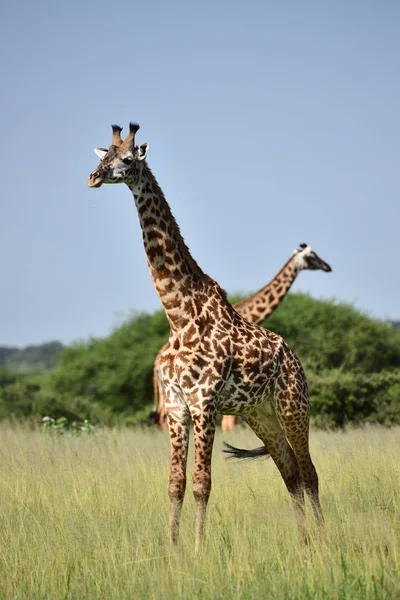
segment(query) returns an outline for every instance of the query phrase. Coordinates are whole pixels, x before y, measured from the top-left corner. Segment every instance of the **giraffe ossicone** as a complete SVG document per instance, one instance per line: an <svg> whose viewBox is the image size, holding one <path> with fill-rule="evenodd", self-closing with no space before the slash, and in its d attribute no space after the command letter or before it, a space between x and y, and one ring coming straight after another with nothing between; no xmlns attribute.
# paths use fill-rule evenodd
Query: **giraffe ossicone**
<svg viewBox="0 0 400 600"><path fill-rule="evenodd" d="M192 486L196 505L195 552L200 550L204 530L206 510L211 488L211 457L218 414L247 415L249 425L261 440L277 466L291 496L300 532L306 539L307 535L304 508L304 491L309 495L318 522L323 520L319 501L318 477L309 452L309 403L307 383L301 364L294 353L280 336L247 321L231 306L219 284L204 273L190 254L162 191L146 162L148 145L135 146L135 135L139 126L131 124L128 136L118 145L112 144L103 155L100 165L91 173L88 183L91 188L108 183L125 183L133 194L142 230L146 257L154 285L164 307L171 329L168 351L163 354L161 366L171 446L169 485L170 509L169 528L172 541L177 542L183 500L185 492L190 419L193 423L195 458Z"/></svg>

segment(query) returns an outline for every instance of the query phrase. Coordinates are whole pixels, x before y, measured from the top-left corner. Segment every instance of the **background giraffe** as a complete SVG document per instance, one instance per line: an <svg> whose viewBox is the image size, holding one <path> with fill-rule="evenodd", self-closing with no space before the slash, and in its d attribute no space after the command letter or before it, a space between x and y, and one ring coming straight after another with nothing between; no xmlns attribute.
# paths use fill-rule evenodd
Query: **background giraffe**
<svg viewBox="0 0 400 600"><path fill-rule="evenodd" d="M236 311L251 323L260 324L278 307L287 294L297 276L301 270L321 270L327 272L332 270L328 263L322 260L307 244L303 243L293 253L276 276L267 284L257 292L246 299L233 305ZM154 407L149 418L149 424L158 424L161 429L167 429L168 427L164 403L164 394L162 381L160 377L160 366L162 353L168 350L168 342L162 346L155 359L153 367L153 383ZM222 431L232 430L237 421L237 417L233 415L224 415L221 425Z"/></svg>
<svg viewBox="0 0 400 600"><path fill-rule="evenodd" d="M171 446L169 487L170 507L169 527L171 540L177 542L181 512L185 491L190 419L193 423L195 454L193 490L196 505L195 552L200 550L204 530L206 510L211 489L211 458L218 414L246 415L249 423L275 462L291 495L300 532L306 540L307 533L304 510L304 489L309 495L317 521L323 521L318 492L318 477L309 452L309 401L307 384L303 369L295 354L281 337L244 319L228 302L226 294L217 283L202 271L189 252L162 191L146 162L149 144L135 145L135 135L140 126L131 122L128 136L122 141L119 126L114 125L111 148L95 148L102 162L90 175L88 185L96 189L105 183L125 183L133 194L143 234L144 247L152 279L165 310L171 329L168 352L163 353L161 365Z"/></svg>

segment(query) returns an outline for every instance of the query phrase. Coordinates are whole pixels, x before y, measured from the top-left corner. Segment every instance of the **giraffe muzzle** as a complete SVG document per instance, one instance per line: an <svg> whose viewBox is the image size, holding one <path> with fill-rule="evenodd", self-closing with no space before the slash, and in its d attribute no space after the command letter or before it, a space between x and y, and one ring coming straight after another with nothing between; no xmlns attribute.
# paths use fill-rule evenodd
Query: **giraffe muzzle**
<svg viewBox="0 0 400 600"><path fill-rule="evenodd" d="M325 272L332 272L332 269L330 265L321 259L319 259L319 268Z"/></svg>
<svg viewBox="0 0 400 600"><path fill-rule="evenodd" d="M318 254L314 253L314 256L309 257L308 260L308 265L310 270L321 270L325 272L331 272L332 270L331 266L317 255Z"/></svg>
<svg viewBox="0 0 400 600"><path fill-rule="evenodd" d="M99 170L92 172L88 180L88 186L92 188L97 188L101 186L102 184L102 176Z"/></svg>

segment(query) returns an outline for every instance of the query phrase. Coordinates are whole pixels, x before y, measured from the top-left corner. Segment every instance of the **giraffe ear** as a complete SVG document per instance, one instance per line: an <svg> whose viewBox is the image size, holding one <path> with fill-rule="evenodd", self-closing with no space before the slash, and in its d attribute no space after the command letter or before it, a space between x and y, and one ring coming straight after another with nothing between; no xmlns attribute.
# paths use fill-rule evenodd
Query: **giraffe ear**
<svg viewBox="0 0 400 600"><path fill-rule="evenodd" d="M140 161L144 160L146 158L150 144L146 142L146 143L141 144L138 149L137 155L137 159Z"/></svg>
<svg viewBox="0 0 400 600"><path fill-rule="evenodd" d="M103 147L95 147L94 150L95 154L102 160L107 153L108 151L108 149Z"/></svg>

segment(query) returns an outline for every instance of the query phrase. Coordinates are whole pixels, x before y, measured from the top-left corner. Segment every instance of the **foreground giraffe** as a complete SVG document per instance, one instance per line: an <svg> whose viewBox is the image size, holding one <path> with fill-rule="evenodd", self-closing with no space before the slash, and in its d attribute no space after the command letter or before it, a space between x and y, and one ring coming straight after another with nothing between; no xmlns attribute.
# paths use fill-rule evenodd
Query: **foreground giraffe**
<svg viewBox="0 0 400 600"><path fill-rule="evenodd" d="M259 324L269 317L284 299L300 271L305 270L320 270L329 272L333 269L324 261L306 244L301 244L299 249L295 250L278 274L266 285L257 292L246 299L233 305L235 310L251 323ZM167 418L164 403L163 385L159 374L162 354L168 350L169 342L166 342L160 350L155 359L153 369L153 381L154 407L149 419L151 424L158 424L161 429L167 429ZM223 432L233 429L237 421L237 417L233 415L225 415L222 420L221 427Z"/></svg>
<svg viewBox="0 0 400 600"><path fill-rule="evenodd" d="M309 401L307 384L303 369L294 353L280 336L248 322L234 310L220 286L201 270L189 252L161 189L146 162L149 144L135 145L135 135L140 127L131 122L128 136L122 141L120 127L114 125L111 147L94 149L102 161L87 180L90 187L99 187L103 184L125 183L133 194L143 234L144 246L152 279L166 312L171 330L168 351L163 354L161 364L171 445L171 460L169 482L170 505L169 528L171 540L177 543L181 511L185 492L190 418L193 422L195 453L193 492L196 504L195 553L200 550L204 530L206 509L211 489L211 457L218 413L246 415L249 424L265 446L263 452L271 455L281 474L292 498L300 533L307 540L307 533L304 510L304 489L309 495L316 519L323 522L318 489L318 477L309 452Z"/></svg>

